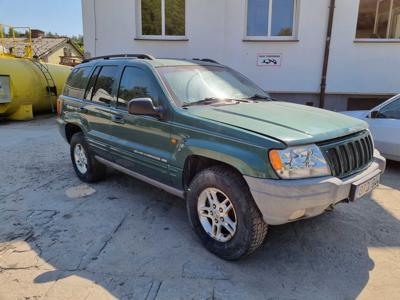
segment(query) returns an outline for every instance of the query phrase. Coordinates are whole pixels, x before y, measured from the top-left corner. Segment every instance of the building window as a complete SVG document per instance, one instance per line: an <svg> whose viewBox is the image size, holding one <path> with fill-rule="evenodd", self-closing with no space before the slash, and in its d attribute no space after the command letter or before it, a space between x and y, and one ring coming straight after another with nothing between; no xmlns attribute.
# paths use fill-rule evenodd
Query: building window
<svg viewBox="0 0 400 300"><path fill-rule="evenodd" d="M64 56L69 57L73 56L72 55L72 50L70 48L66 47L64 47L63 50Z"/></svg>
<svg viewBox="0 0 400 300"><path fill-rule="evenodd" d="M297 0L247 0L247 31L246 36L250 39L293 39L295 36L296 16L297 8Z"/></svg>
<svg viewBox="0 0 400 300"><path fill-rule="evenodd" d="M140 30L139 35L140 38L173 39L180 39L185 38L185 0L138 0L138 9L140 13L139 18L140 22L139 26Z"/></svg>
<svg viewBox="0 0 400 300"><path fill-rule="evenodd" d="M400 39L400 0L360 0L356 38L359 39Z"/></svg>

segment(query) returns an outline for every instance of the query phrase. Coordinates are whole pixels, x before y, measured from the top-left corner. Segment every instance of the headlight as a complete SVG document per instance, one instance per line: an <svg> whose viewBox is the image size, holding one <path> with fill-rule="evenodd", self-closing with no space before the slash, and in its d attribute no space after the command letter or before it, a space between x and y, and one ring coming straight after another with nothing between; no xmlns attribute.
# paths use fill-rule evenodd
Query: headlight
<svg viewBox="0 0 400 300"><path fill-rule="evenodd" d="M320 149L315 145L308 145L306 146L292 147L282 150L270 150L269 155L270 161L273 167L279 176L284 179L295 179L326 176L331 174L330 169Z"/></svg>

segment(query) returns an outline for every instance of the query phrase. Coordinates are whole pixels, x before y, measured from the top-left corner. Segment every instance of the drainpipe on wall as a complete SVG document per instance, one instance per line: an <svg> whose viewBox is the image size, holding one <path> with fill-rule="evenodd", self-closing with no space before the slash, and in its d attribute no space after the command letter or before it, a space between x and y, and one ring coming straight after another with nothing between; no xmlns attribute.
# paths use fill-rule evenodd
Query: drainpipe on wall
<svg viewBox="0 0 400 300"><path fill-rule="evenodd" d="M328 25L326 40L325 47L324 57L322 73L320 88L320 99L319 104L320 108L324 108L325 104L326 87L329 58L331 41L333 24L335 8L335 1L337 0L330 0L329 14Z"/></svg>

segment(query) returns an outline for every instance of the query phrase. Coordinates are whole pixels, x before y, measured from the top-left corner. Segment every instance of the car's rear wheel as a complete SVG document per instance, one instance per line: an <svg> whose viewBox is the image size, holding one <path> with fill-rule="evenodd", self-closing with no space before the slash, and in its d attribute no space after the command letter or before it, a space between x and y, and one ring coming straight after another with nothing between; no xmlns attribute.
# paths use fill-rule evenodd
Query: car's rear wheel
<svg viewBox="0 0 400 300"><path fill-rule="evenodd" d="M71 139L70 146L70 154L74 169L77 175L82 181L87 182L95 182L101 180L105 175L106 171L106 167L100 163L96 160L85 139L83 133L80 132L73 135Z"/></svg>
<svg viewBox="0 0 400 300"><path fill-rule="evenodd" d="M210 251L224 259L235 260L247 255L256 250L263 242L267 232L267 224L263 221L262 216L255 204L247 185L241 175L227 167L217 166L204 170L195 177L191 183L187 193L187 207L189 219L194 230L206 248Z"/></svg>

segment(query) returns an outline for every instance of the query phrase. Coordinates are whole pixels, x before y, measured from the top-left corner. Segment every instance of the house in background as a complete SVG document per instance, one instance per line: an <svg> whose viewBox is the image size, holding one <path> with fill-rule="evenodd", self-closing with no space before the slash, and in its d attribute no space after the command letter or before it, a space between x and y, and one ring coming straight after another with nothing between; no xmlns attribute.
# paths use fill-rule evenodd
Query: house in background
<svg viewBox="0 0 400 300"><path fill-rule="evenodd" d="M70 66L74 66L80 63L83 59L83 54L79 48L72 42L70 38L64 37L45 37L44 32L36 29L31 29L31 38L32 52L33 56L39 58L41 61L49 63L65 65ZM25 47L29 44L29 40L25 37L19 37L15 38L4 38L4 45L7 52L12 53L17 56L23 57L25 54Z"/></svg>
<svg viewBox="0 0 400 300"><path fill-rule="evenodd" d="M400 0L201 0L119 0L117 7L112 0L82 0L84 37L85 49L92 56L123 53L148 53L158 57L193 58L210 58L239 70L277 98L337 110L369 108L395 94L400 93Z"/></svg>

